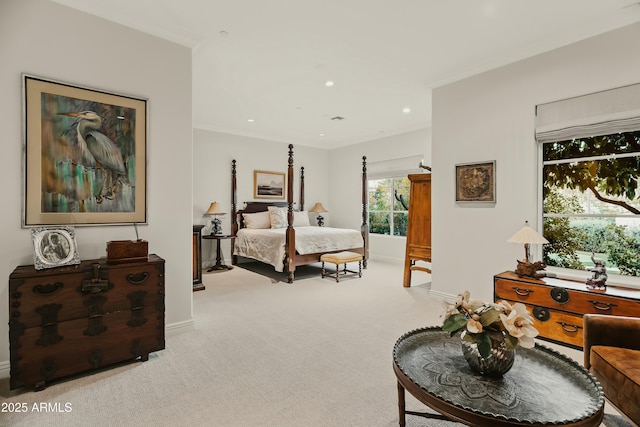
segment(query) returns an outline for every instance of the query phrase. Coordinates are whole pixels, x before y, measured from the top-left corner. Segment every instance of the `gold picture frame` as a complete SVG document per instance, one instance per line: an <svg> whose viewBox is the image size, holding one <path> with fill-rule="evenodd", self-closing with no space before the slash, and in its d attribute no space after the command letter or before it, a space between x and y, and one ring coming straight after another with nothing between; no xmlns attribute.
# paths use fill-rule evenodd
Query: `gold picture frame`
<svg viewBox="0 0 640 427"><path fill-rule="evenodd" d="M254 170L254 199L284 199L286 191L285 181L286 173L274 172L258 170Z"/></svg>
<svg viewBox="0 0 640 427"><path fill-rule="evenodd" d="M460 164L455 165L456 181L456 202L487 203L496 203L496 190L495 175L496 161L481 162Z"/></svg>
<svg viewBox="0 0 640 427"><path fill-rule="evenodd" d="M89 225L146 223L146 158L148 107L147 100L83 87L23 74L24 126L23 197L22 227L56 225Z"/></svg>
<svg viewBox="0 0 640 427"><path fill-rule="evenodd" d="M75 236L75 231L73 227L66 227L48 228L39 227L31 229L32 239L34 250L34 266L36 270L76 264L80 263Z"/></svg>

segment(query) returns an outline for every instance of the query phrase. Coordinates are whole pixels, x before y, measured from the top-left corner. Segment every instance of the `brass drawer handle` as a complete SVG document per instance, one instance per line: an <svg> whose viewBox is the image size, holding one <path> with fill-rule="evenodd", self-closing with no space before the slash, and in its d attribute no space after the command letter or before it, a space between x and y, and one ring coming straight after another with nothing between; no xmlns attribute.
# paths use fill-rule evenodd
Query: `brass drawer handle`
<svg viewBox="0 0 640 427"><path fill-rule="evenodd" d="M534 291L526 288L513 287L514 290L517 295L525 297L526 296L527 296Z"/></svg>
<svg viewBox="0 0 640 427"><path fill-rule="evenodd" d="M603 311L606 311L611 310L612 307L617 306L617 304L593 300L589 300L588 302L592 303L595 309Z"/></svg>
<svg viewBox="0 0 640 427"><path fill-rule="evenodd" d="M574 333L578 331L578 329L582 329L582 327L577 325L568 324L564 322L556 322L561 325L562 328L565 332Z"/></svg>

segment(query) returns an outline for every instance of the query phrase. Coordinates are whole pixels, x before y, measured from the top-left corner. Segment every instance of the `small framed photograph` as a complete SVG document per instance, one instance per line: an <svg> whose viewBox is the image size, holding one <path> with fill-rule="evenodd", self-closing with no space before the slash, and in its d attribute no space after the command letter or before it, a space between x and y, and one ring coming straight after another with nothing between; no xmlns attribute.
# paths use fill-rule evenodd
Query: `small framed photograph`
<svg viewBox="0 0 640 427"><path fill-rule="evenodd" d="M455 166L456 176L456 202L475 202L496 203L496 198L495 169L496 165L495 160L486 162L459 164Z"/></svg>
<svg viewBox="0 0 640 427"><path fill-rule="evenodd" d="M40 227L31 229L32 239L34 247L34 265L36 270L76 264L80 263L75 237L75 232L74 227L65 227L46 228Z"/></svg>
<svg viewBox="0 0 640 427"><path fill-rule="evenodd" d="M259 199L285 199L285 173L254 170L254 198Z"/></svg>

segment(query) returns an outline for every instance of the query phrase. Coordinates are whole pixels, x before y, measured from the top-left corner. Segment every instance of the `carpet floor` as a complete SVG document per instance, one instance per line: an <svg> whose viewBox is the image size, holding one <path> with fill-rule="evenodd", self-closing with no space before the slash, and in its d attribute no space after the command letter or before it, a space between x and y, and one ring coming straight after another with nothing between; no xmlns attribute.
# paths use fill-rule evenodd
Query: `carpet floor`
<svg viewBox="0 0 640 427"><path fill-rule="evenodd" d="M194 328L185 332L168 334L165 350L152 354L146 363L128 363L95 373L53 383L40 393L27 390L9 391L8 379L0 380L1 407L14 410L0 413L0 426L156 426L291 427L308 426L389 427L398 425L396 380L392 367L392 352L395 341L405 332L417 328L441 324L442 298L430 295L429 275L416 272L412 288L402 288L402 265L380 261L371 261L362 278L346 277L338 283L329 278L321 279L319 264L297 269L295 283L288 284L284 275L276 273L268 266L252 263L231 270L204 274L205 290L194 293ZM456 423L407 416L407 427L453 427ZM628 427L621 417L607 407L605 427ZM581 362L582 352L555 346L553 348ZM407 394L407 410L424 411L425 407ZM15 408L25 408L25 412L16 412Z"/></svg>

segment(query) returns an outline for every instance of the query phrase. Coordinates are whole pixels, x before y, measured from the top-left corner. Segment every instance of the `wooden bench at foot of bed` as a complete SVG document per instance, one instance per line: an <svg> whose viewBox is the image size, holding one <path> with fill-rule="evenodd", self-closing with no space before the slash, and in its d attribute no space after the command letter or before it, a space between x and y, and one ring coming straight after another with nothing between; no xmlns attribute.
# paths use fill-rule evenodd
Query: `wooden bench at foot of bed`
<svg viewBox="0 0 640 427"><path fill-rule="evenodd" d="M345 264L342 271L345 275L349 272L350 273L358 274L358 277L362 277L362 264L363 258L362 254L348 251L343 251L341 252L324 254L319 258L322 263L322 278L327 277L331 277L335 278L336 282L339 282L340 264ZM331 276L326 273L325 266L326 262L335 264L336 267L335 276ZM347 263L351 262L358 262L358 271L347 270Z"/></svg>

